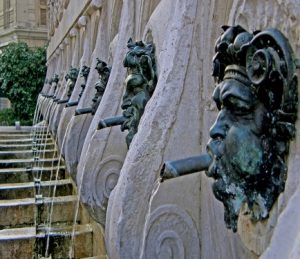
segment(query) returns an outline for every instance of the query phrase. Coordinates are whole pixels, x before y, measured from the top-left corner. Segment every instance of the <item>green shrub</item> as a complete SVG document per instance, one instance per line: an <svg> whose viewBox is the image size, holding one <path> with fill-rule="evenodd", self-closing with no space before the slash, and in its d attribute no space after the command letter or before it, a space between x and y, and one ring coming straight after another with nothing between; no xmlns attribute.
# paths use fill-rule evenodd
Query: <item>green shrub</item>
<svg viewBox="0 0 300 259"><path fill-rule="evenodd" d="M15 123L14 114L12 109L11 108L7 108L7 109L0 110L0 126L13 126Z"/></svg>
<svg viewBox="0 0 300 259"><path fill-rule="evenodd" d="M26 43L10 43L3 51L0 55L0 86L3 92L11 101L14 120L19 120L22 125L30 125L32 122L38 94L41 91L46 73L46 48L29 48Z"/></svg>

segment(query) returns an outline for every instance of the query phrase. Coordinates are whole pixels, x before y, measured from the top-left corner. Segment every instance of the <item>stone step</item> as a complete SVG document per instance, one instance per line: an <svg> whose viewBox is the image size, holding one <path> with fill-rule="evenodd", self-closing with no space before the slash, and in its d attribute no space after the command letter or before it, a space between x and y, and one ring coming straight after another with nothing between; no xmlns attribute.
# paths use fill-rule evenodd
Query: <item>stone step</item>
<svg viewBox="0 0 300 259"><path fill-rule="evenodd" d="M47 149L54 149L55 147L55 146L54 142L48 142L50 143L42 144L37 144L33 146L33 144L32 143L18 144L0 144L0 151L5 151L22 150L31 150L34 148L35 148L41 152L42 151L46 148Z"/></svg>
<svg viewBox="0 0 300 259"><path fill-rule="evenodd" d="M47 238L49 235L49 255L51 254L52 258L69 258L68 254L72 239L71 237L73 230L72 226L67 227L65 226L53 226L50 232L44 231L36 231L36 227L30 227L6 229L0 230L0 258L33 258L34 252L38 245L44 255L47 242ZM86 225L77 225L74 232L74 245L75 249L74 254L74 258L86 258L92 254L92 227L87 223Z"/></svg>
<svg viewBox="0 0 300 259"><path fill-rule="evenodd" d="M10 138L11 139L15 139L30 138L32 134L30 132L26 133L6 133L0 132L0 139Z"/></svg>
<svg viewBox="0 0 300 259"><path fill-rule="evenodd" d="M25 159L1 159L0 162L0 167L1 169L8 168L21 168L19 167L27 168L33 166L44 167L57 166L58 162L58 158L53 158L55 159L49 158L40 158L36 160L32 158L29 158Z"/></svg>
<svg viewBox="0 0 300 259"><path fill-rule="evenodd" d="M8 140L22 141L24 139L29 139L36 140L34 139L43 140L51 138L51 135L49 134L38 134L34 136L33 134L22 134L24 135L16 134L7 134L5 135L0 133L0 139L1 141Z"/></svg>
<svg viewBox="0 0 300 259"><path fill-rule="evenodd" d="M35 178L39 178L43 181L54 180L56 179L57 169L57 167L53 166L55 167L37 167L29 168L31 167L25 168L10 168L0 169L0 183L12 183L33 182ZM64 166L60 166L58 172L58 176L57 178L58 180L66 178L65 175L65 168Z"/></svg>
<svg viewBox="0 0 300 259"><path fill-rule="evenodd" d="M49 235L50 237L49 242L49 246L48 255L54 258L69 258L70 248L72 247L74 248L72 258L85 258L93 255L93 244L92 240L93 232L92 226L90 224L80 225L75 226L74 236L72 239L73 227L70 223L69 226L52 226ZM45 237L41 239L42 243L37 240L41 245L42 250L45 251L47 238L46 239L46 234ZM42 233L46 233L43 230ZM43 237L43 234L39 235Z"/></svg>
<svg viewBox="0 0 300 259"><path fill-rule="evenodd" d="M21 159L32 158L34 155L36 153L31 150L17 150L13 151L0 151L0 160L9 159ZM57 150L53 149L47 149L43 151L42 156L44 158L52 158L56 155L57 157Z"/></svg>
<svg viewBox="0 0 300 259"><path fill-rule="evenodd" d="M53 197L53 191L54 187L56 184L55 196L64 196L71 195L73 188L72 184L71 179L63 179L65 180L51 181L45 181L40 183L40 189L34 182L16 183L8 183L0 184L0 200L9 200L14 199L33 198L37 192L37 194L41 194L45 197Z"/></svg>
<svg viewBox="0 0 300 259"><path fill-rule="evenodd" d="M78 199L76 195L70 195L68 196L61 196L52 198L46 197L37 202L35 198L16 199L10 200L0 200L0 229L10 228L24 226L33 226L36 221L43 222L48 222L49 218L51 218L53 223L73 222L74 218L74 210L77 200ZM49 214L52 203L53 205L53 209L52 216L50 217ZM39 215L36 214L37 210L39 211ZM80 220L80 214L77 219Z"/></svg>
<svg viewBox="0 0 300 259"><path fill-rule="evenodd" d="M25 227L27 228L4 229L0 231L0 258L6 258L4 259L15 258L20 258L20 255L22 255L22 258L32 258L35 246L36 234L35 227Z"/></svg>
<svg viewBox="0 0 300 259"><path fill-rule="evenodd" d="M5 138L0 138L0 145L11 145L28 144L32 144L39 143L43 144L50 143L54 143L54 142L53 138L49 137L50 138L29 138L17 139L9 138L3 139Z"/></svg>
<svg viewBox="0 0 300 259"><path fill-rule="evenodd" d="M22 126L21 129L16 129L16 127L14 126L1 126L0 129L0 135L1 133L4 134L27 134L31 132L33 128L30 126Z"/></svg>

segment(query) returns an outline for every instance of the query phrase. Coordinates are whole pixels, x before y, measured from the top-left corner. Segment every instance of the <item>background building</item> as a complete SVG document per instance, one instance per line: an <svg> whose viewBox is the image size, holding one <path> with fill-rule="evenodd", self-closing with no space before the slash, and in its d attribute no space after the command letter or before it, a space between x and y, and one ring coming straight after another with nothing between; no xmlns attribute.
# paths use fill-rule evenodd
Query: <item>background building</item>
<svg viewBox="0 0 300 259"><path fill-rule="evenodd" d="M0 48L4 47L11 42L26 42L30 46L44 46L47 42L47 0L0 0Z"/></svg>

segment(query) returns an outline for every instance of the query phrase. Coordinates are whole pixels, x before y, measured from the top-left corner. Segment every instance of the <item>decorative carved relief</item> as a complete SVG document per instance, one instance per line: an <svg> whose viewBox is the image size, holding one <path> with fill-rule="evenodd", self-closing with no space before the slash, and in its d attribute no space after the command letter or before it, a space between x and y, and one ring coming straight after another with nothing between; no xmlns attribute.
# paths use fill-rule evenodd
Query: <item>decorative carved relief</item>
<svg viewBox="0 0 300 259"><path fill-rule="evenodd" d="M93 9L97 10L97 9L101 8L101 7L103 3L103 1L101 0L92 0L90 5Z"/></svg>
<svg viewBox="0 0 300 259"><path fill-rule="evenodd" d="M105 225L106 210L109 197L111 192L114 188L117 183L119 176L119 174L123 164L123 160L121 157L114 155L107 157L100 162L98 166L98 170L92 170L90 175L85 175L82 183L82 187L81 198L83 203L86 204L89 211L96 221L103 225Z"/></svg>
<svg viewBox="0 0 300 259"><path fill-rule="evenodd" d="M59 1L58 13L58 17L59 23L62 19L64 10L64 6L62 5L64 5L62 0Z"/></svg>
<svg viewBox="0 0 300 259"><path fill-rule="evenodd" d="M57 28L59 23L59 1L57 0L54 1L54 7L53 12L54 18L53 16L54 20L54 27Z"/></svg>
<svg viewBox="0 0 300 259"><path fill-rule="evenodd" d="M300 43L298 39L300 38L300 31L299 27L300 19L300 11L298 7L298 1L293 1L269 0L263 1L255 0L251 1L243 0L234 0L233 7L231 11L229 22L229 24L239 24L245 28L249 28L249 30L255 30L263 28L267 28L271 27L279 29L287 37L293 37L290 43L296 52L299 51ZM259 14L260 19L253 19L253 14Z"/></svg>
<svg viewBox="0 0 300 259"><path fill-rule="evenodd" d="M168 258L176 258L180 259L185 258L200 258L200 248L199 246L200 242L196 226L189 214L181 208L175 205L169 204L165 204L155 209L146 221L144 238L142 250L143 254L141 258L159 258L163 259Z"/></svg>
<svg viewBox="0 0 300 259"><path fill-rule="evenodd" d="M78 19L78 23L77 23L79 27L85 27L87 24L88 20L87 16L82 16Z"/></svg>
<svg viewBox="0 0 300 259"><path fill-rule="evenodd" d="M63 6L66 10L69 4L70 0L64 0L63 2Z"/></svg>

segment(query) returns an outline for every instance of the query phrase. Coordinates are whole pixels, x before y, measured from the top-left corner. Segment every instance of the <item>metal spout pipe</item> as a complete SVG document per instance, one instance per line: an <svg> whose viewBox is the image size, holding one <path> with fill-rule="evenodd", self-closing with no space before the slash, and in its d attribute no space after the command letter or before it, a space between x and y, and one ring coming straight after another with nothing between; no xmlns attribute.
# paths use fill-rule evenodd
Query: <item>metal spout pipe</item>
<svg viewBox="0 0 300 259"><path fill-rule="evenodd" d="M66 107L70 107L78 105L78 101L73 101L75 102L68 102L66 105Z"/></svg>
<svg viewBox="0 0 300 259"><path fill-rule="evenodd" d="M109 127L121 125L126 121L126 118L123 116L113 116L115 117L110 117L99 121L98 126L98 130Z"/></svg>
<svg viewBox="0 0 300 259"><path fill-rule="evenodd" d="M56 103L60 104L63 104L68 102L70 100L68 99L63 99L61 100L60 100Z"/></svg>
<svg viewBox="0 0 300 259"><path fill-rule="evenodd" d="M90 107L88 108L76 109L75 112L75 116L89 113L92 113L93 109Z"/></svg>
<svg viewBox="0 0 300 259"><path fill-rule="evenodd" d="M170 161L166 161L164 164L160 174L161 180L161 181L193 173L207 170L212 161L212 159L210 155L206 153L198 156L189 157L184 159Z"/></svg>

